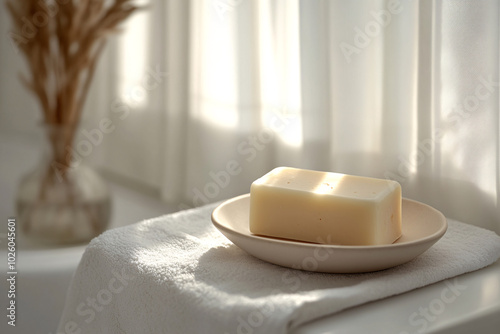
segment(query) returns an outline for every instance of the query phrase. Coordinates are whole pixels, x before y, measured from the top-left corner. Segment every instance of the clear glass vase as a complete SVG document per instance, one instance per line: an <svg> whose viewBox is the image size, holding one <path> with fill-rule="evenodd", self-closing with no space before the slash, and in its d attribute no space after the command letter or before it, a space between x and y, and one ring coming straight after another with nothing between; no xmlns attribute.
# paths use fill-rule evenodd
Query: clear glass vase
<svg viewBox="0 0 500 334"><path fill-rule="evenodd" d="M111 209L111 202L110 193L107 185L94 169L84 165L82 160L73 148L78 141L75 137L75 128L68 125L43 125L45 142L42 157L36 168L21 179L16 200L17 218L23 233L30 238L47 243L64 244L70 244L86 242L103 232L109 224Z"/></svg>

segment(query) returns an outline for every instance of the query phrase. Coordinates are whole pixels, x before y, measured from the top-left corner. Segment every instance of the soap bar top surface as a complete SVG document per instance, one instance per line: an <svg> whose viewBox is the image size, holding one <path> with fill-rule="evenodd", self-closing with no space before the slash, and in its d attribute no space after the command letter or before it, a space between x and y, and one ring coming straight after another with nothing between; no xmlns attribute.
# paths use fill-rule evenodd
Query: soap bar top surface
<svg viewBox="0 0 500 334"><path fill-rule="evenodd" d="M399 187L398 183L394 181L367 177L356 176L338 173L324 172L286 167L278 167L255 181L252 185L272 187L285 190L292 190L316 194L329 194L342 197L371 200L385 196L394 188Z"/></svg>
<svg viewBox="0 0 500 334"><path fill-rule="evenodd" d="M255 234L302 241L344 245L379 245L392 243L401 236L401 187L397 181L285 167L279 167L253 182L250 193L250 231Z"/></svg>

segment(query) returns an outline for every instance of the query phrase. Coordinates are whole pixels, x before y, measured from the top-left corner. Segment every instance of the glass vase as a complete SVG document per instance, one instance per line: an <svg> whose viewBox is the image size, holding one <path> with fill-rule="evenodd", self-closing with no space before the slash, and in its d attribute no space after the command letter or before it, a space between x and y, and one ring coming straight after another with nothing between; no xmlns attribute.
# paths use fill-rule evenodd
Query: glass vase
<svg viewBox="0 0 500 334"><path fill-rule="evenodd" d="M41 126L45 134L42 155L38 165L29 173L21 179L16 200L17 218L22 231L28 238L47 243L62 244L70 244L86 242L103 232L109 224L111 209L110 193L106 183L93 168L85 165L83 160L74 148L79 139L75 138L76 128L70 125L46 125Z"/></svg>

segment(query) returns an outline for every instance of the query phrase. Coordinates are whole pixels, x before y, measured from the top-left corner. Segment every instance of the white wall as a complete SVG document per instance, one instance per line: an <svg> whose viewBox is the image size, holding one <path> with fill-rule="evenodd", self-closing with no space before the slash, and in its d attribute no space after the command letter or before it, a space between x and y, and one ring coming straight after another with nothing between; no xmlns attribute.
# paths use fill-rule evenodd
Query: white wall
<svg viewBox="0 0 500 334"><path fill-rule="evenodd" d="M18 76L21 71L27 74L25 61L21 54L16 52L8 34L11 29L11 23L10 18L2 0L0 11L0 29L1 33L0 44L0 131L7 132L19 133L25 136L35 137L37 123L41 118L41 114L37 103L33 96L21 83Z"/></svg>

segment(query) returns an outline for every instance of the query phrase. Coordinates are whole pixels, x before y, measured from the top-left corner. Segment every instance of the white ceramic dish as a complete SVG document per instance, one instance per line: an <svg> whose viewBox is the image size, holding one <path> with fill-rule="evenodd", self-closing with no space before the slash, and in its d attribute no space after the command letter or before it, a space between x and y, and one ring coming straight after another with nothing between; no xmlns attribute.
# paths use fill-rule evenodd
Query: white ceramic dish
<svg viewBox="0 0 500 334"><path fill-rule="evenodd" d="M447 221L442 213L426 204L403 198L402 207L403 235L394 244L377 246L349 246L317 244L263 237L252 234L249 230L249 214L250 194L245 194L226 201L217 207L212 214L212 221L217 229L236 245L248 253L262 260L286 267L311 271L333 273L356 273L376 271L393 267L408 262L424 252L428 249L443 236L447 228Z"/></svg>

